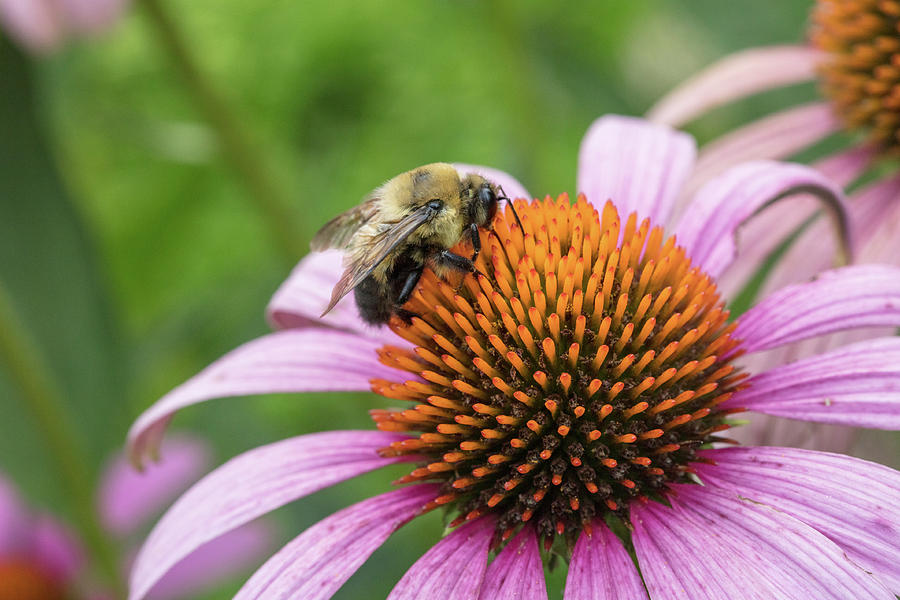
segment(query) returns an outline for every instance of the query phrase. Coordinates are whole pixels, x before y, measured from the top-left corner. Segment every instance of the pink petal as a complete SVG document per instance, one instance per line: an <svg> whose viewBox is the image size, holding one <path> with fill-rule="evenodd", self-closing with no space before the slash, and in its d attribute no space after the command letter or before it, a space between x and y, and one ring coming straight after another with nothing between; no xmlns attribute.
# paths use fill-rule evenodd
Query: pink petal
<svg viewBox="0 0 900 600"><path fill-rule="evenodd" d="M788 418L879 429L900 429L900 338L884 338L859 343L824 354L774 368L753 377L747 382L748 387L734 395L723 407L743 407L752 411Z"/></svg>
<svg viewBox="0 0 900 600"><path fill-rule="evenodd" d="M854 214L860 237L858 256L859 262L886 262L900 265L900 201L900 175L896 175L891 178L872 185L855 195Z"/></svg>
<svg viewBox="0 0 900 600"><path fill-rule="evenodd" d="M257 565L270 550L273 539L273 532L264 523L254 522L231 531L204 545L171 569L147 595L150 600L171 600L196 598L204 592L245 572Z"/></svg>
<svg viewBox="0 0 900 600"><path fill-rule="evenodd" d="M72 32L83 34L96 33L111 27L121 16L125 8L129 4L129 0L61 0L59 4L67 24L67 28Z"/></svg>
<svg viewBox="0 0 900 600"><path fill-rule="evenodd" d="M830 209L841 227L844 237L849 237L843 191L812 168L800 165L767 161L756 161L733 168L706 184L687 207L676 230L678 242L687 249L693 263L715 278L732 263L736 254L735 234L739 227L763 208L781 199L801 193L814 193Z"/></svg>
<svg viewBox="0 0 900 600"><path fill-rule="evenodd" d="M882 265L858 265L824 272L814 281L783 288L757 304L740 317L734 336L742 340L741 349L747 352L755 352L845 329L873 326L900 326L900 269Z"/></svg>
<svg viewBox="0 0 900 600"><path fill-rule="evenodd" d="M48 52L58 47L62 40L64 23L61 15L52 0L0 0L0 22L9 34L29 50L37 52Z"/></svg>
<svg viewBox="0 0 900 600"><path fill-rule="evenodd" d="M787 448L746 447L704 451L701 456L716 461L716 465L696 463L698 474L706 485L731 489L752 500L773 506L815 528L833 541L854 561L873 573L895 593L900 595L900 563L896 560L900 541L900 472L881 465L842 455Z"/></svg>
<svg viewBox="0 0 900 600"><path fill-rule="evenodd" d="M183 437L166 440L163 444L160 462L147 465L140 473L121 455L117 455L104 471L98 494L98 511L105 528L119 537L133 533L151 518L157 515L205 472L210 462L210 450L207 444L198 439Z"/></svg>
<svg viewBox="0 0 900 600"><path fill-rule="evenodd" d="M771 254L777 248L820 208L820 203L813 196L798 196L787 202L777 203L766 208L743 225L739 232L739 257L718 279L718 287L726 298L734 298L758 271ZM800 238L809 238L809 231L815 230L816 251L811 253L807 250L798 260L786 258L780 259L767 279L767 289L777 289L787 284L806 280L813 274L832 266L837 248L831 220L820 218ZM845 187L858 178L868 165L872 157L871 151L864 148L854 148L827 158L814 164L814 168L838 186ZM849 202L855 240L865 239L857 225L859 217L854 197ZM774 274L793 267L797 268L778 284L773 282ZM794 244L788 254L793 255Z"/></svg>
<svg viewBox="0 0 900 600"><path fill-rule="evenodd" d="M173 505L157 524L145 543L135 563L131 578L131 600L142 598L174 565L204 544L289 502L339 482L386 465L410 459L406 457L383 458L377 454L377 450L405 437L390 433L375 431L338 431L300 436L254 449L235 458L218 468L196 484Z"/></svg>
<svg viewBox="0 0 900 600"><path fill-rule="evenodd" d="M539 551L537 537L532 527L524 527L503 549L488 567L479 596L479 600L547 600L547 592L542 561Z"/></svg>
<svg viewBox="0 0 900 600"><path fill-rule="evenodd" d="M402 381L410 378L408 373L384 366L378 360L376 351L382 344L376 340L345 332L315 328L279 332L256 339L232 351L159 400L138 418L129 432L129 455L132 461L139 464L158 447L168 423L177 411L188 406L216 398L259 394L316 391L370 391L370 379L381 378Z"/></svg>
<svg viewBox="0 0 900 600"><path fill-rule="evenodd" d="M360 319L353 293L347 295L324 317L319 316L329 303L332 291L343 271L343 251L334 249L323 252L315 252L308 255L299 262L288 278L275 293L266 310L267 318L272 326L277 329L289 329L316 326L326 326L358 333L377 339L400 339L386 328L370 326Z"/></svg>
<svg viewBox="0 0 900 600"><path fill-rule="evenodd" d="M508 198L512 200L519 198L530 201L532 197L520 182L510 175L500 170L488 167L459 163L453 163L454 167L463 174L477 174L481 175L493 183L502 187Z"/></svg>
<svg viewBox="0 0 900 600"><path fill-rule="evenodd" d="M849 560L842 549L813 528L774 508L746 499L734 492L694 485L675 485L676 495L669 497L672 507L651 501L645 505L632 503L631 521L634 527L632 539L647 589L652 598L703 600L775 598L783 600L835 599L862 598L891 600L893 596L877 579Z"/></svg>
<svg viewBox="0 0 900 600"><path fill-rule="evenodd" d="M0 472L0 557L19 551L28 543L29 533L28 526L30 518L19 494L12 482Z"/></svg>
<svg viewBox="0 0 900 600"><path fill-rule="evenodd" d="M579 153L578 190L586 195L588 200L597 206L601 206L608 200L612 200L623 219L634 210L638 213L639 219L650 218L653 224L664 224L672 209L675 201L693 166L696 150L693 138L685 134L635 118L608 115L594 121L583 139Z"/></svg>
<svg viewBox="0 0 900 600"><path fill-rule="evenodd" d="M775 46L764 48L756 48L732 54L713 64L689 79L658 102L646 115L652 121L673 126L679 126L714 108L738 99L770 89L815 79L816 75L815 69L820 56L814 49L802 46Z"/></svg>
<svg viewBox="0 0 900 600"><path fill-rule="evenodd" d="M709 180L730 168L750 160L781 159L790 157L840 129L842 124L834 115L828 103L815 103L792 108L764 118L726 134L703 147L686 188L686 193L693 193Z"/></svg>
<svg viewBox="0 0 900 600"><path fill-rule="evenodd" d="M564 596L565 600L616 600L620 599L637 600L648 598L639 574L630 556L617 536L601 521L593 523L593 532L591 536L582 533L575 546L567 577Z"/></svg>
<svg viewBox="0 0 900 600"><path fill-rule="evenodd" d="M388 596L388 600L415 600L425 598L440 598L444 600L477 600L487 566L489 544L495 529L495 521L487 516L460 527L442 539L422 556L404 575Z"/></svg>
<svg viewBox="0 0 900 600"><path fill-rule="evenodd" d="M749 423L729 430L729 437L743 445L762 446L784 446L834 452L849 453L859 438L860 430L850 427L810 422L803 422L760 414L755 414L749 417Z"/></svg>
<svg viewBox="0 0 900 600"><path fill-rule="evenodd" d="M330 598L365 561L395 530L418 514L424 505L439 494L439 486L427 484L398 489L357 503L315 524L291 542L266 562L240 590L234 600L285 600L289 599L322 600Z"/></svg>
<svg viewBox="0 0 900 600"><path fill-rule="evenodd" d="M32 542L32 552L35 559L45 572L50 574L60 581L73 581L82 569L86 561L86 555L79 541L71 530L54 518L48 515L42 515L34 521L31 532Z"/></svg>

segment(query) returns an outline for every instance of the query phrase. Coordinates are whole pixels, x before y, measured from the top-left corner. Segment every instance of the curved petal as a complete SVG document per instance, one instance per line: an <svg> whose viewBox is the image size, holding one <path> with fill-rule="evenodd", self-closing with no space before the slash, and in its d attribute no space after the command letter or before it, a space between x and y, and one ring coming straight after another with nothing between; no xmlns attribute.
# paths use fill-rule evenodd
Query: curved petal
<svg viewBox="0 0 900 600"><path fill-rule="evenodd" d="M133 533L151 518L157 515L206 471L210 463L211 452L207 444L199 439L184 437L167 439L162 445L160 462L147 465L143 471L137 471L122 454L115 456L103 473L98 493L98 510L101 521L106 530L118 536L123 536Z"/></svg>
<svg viewBox="0 0 900 600"><path fill-rule="evenodd" d="M694 139L686 134L636 118L607 115L597 120L591 125L580 146L577 188L597 207L611 199L624 219L635 210L641 219L650 217L652 224L664 224L693 166L696 150Z"/></svg>
<svg viewBox="0 0 900 600"><path fill-rule="evenodd" d="M284 600L298 598L306 600L324 600L331 597L341 586L394 531L419 513L426 503L439 494L439 485L423 484L395 490L360 502L332 515L309 528L266 562L240 590L234 600Z"/></svg>
<svg viewBox="0 0 900 600"><path fill-rule="evenodd" d="M667 95L648 111L647 118L655 122L679 126L714 108L738 99L770 89L810 80L816 77L815 68L820 56L817 51L805 46L773 46L742 51L730 55L720 60L686 81Z"/></svg>
<svg viewBox="0 0 900 600"><path fill-rule="evenodd" d="M740 317L734 336L742 341L740 348L747 352L755 352L845 329L874 326L900 326L900 269L883 265L858 265L825 272L817 280L784 288L764 299Z"/></svg>
<svg viewBox="0 0 900 600"><path fill-rule="evenodd" d="M722 136L702 148L694 170L686 187L686 193L693 193L709 180L730 168L750 160L777 159L788 158L840 129L842 124L833 113L830 104L822 102L795 107L761 119Z"/></svg>
<svg viewBox="0 0 900 600"><path fill-rule="evenodd" d="M734 395L722 407L742 407L752 411L794 419L881 429L900 429L900 338L883 338L859 343L824 354L777 367L752 377L747 383L747 387Z"/></svg>
<svg viewBox="0 0 900 600"><path fill-rule="evenodd" d="M13 553L21 549L27 542L28 533L27 526L29 515L13 483L0 472L0 556Z"/></svg>
<svg viewBox="0 0 900 600"><path fill-rule="evenodd" d="M492 518L484 517L460 527L442 539L422 556L404 575L388 596L388 600L415 600L423 598L440 598L444 600L477 600L487 566L488 552L490 541L493 536L495 523Z"/></svg>
<svg viewBox="0 0 900 600"><path fill-rule="evenodd" d="M354 332L377 339L400 339L386 328L370 326L360 318L353 293L346 295L325 317L321 316L322 311L328 306L332 291L343 271L343 251L335 249L322 252L313 252L302 259L272 297L266 310L267 319L274 329L296 329L314 326L325 326Z"/></svg>
<svg viewBox="0 0 900 600"><path fill-rule="evenodd" d="M177 411L188 406L216 398L261 394L315 391L368 391L370 379L379 378L402 381L409 379L409 373L386 367L379 362L376 350L382 346L380 342L345 332L317 328L277 332L254 340L232 351L165 396L140 415L130 429L128 438L129 458L138 465L158 447L168 423Z"/></svg>
<svg viewBox="0 0 900 600"><path fill-rule="evenodd" d="M253 522L231 531L204 545L172 568L153 588L147 595L148 600L171 600L197 598L203 592L239 575L257 565L270 550L274 536L270 528L261 522Z"/></svg>
<svg viewBox="0 0 900 600"><path fill-rule="evenodd" d="M512 176L500 170L488 167L459 163L453 163L454 167L463 174L476 174L481 175L496 185L500 186L509 198L511 200L519 198L529 201L533 198L523 185L516 179Z"/></svg>
<svg viewBox="0 0 900 600"><path fill-rule="evenodd" d="M407 437L380 431L338 431L300 436L251 450L227 462L193 486L171 507L154 528L141 550L131 574L131 600L142 598L178 562L209 541L289 502L339 482L386 465L410 459L406 457L382 458L376 450Z"/></svg>
<svg viewBox="0 0 900 600"><path fill-rule="evenodd" d="M687 207L676 230L678 243L686 248L693 264L701 266L706 273L716 277L728 267L735 257L737 245L735 239L736 232L741 225L760 210L784 198L802 193L815 194L829 210L837 223L841 240L846 242L849 238L849 224L842 190L812 168L800 165L767 161L755 161L733 168L706 184Z"/></svg>
<svg viewBox="0 0 900 600"><path fill-rule="evenodd" d="M810 526L771 507L746 499L734 492L688 484L671 486L677 495L670 496L671 509L657 502L632 505L633 542L642 574L651 598L702 600L775 598L789 600L866 598L890 600L894 597L880 582L849 559L841 548Z"/></svg>
<svg viewBox="0 0 900 600"><path fill-rule="evenodd" d="M593 535L581 534L573 552L566 582L564 600L644 600L648 598L639 574L630 556L617 536L600 520L593 524Z"/></svg>
<svg viewBox="0 0 900 600"><path fill-rule="evenodd" d="M489 566L479 596L479 600L547 600L547 592L542 561L540 556L537 537L532 527L524 527L504 548Z"/></svg>
<svg viewBox="0 0 900 600"><path fill-rule="evenodd" d="M698 475L706 485L727 488L756 501L771 505L815 528L840 546L851 559L873 573L896 594L900 594L900 564L896 559L900 541L900 472L881 465L843 455L790 448L765 447L743 447L701 451L702 457L715 461L716 465L696 463Z"/></svg>

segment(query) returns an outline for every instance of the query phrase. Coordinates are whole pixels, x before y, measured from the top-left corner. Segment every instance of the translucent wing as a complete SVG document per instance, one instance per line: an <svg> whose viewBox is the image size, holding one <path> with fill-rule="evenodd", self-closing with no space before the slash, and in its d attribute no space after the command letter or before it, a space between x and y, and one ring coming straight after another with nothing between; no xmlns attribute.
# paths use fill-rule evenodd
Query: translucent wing
<svg viewBox="0 0 900 600"><path fill-rule="evenodd" d="M360 204L335 217L323 226L316 234L311 242L311 250L320 251L330 248L347 248L354 235L362 226L371 221L378 211L378 204L380 200L378 197L370 197Z"/></svg>
<svg viewBox="0 0 900 600"><path fill-rule="evenodd" d="M399 245L403 242L422 225L430 220L435 216L436 212L426 206L410 213L397 222L381 224L378 231L363 241L360 246L352 251L345 260L345 271L333 290L331 299L329 304L321 316L327 314L337 303L341 299L358 285Z"/></svg>

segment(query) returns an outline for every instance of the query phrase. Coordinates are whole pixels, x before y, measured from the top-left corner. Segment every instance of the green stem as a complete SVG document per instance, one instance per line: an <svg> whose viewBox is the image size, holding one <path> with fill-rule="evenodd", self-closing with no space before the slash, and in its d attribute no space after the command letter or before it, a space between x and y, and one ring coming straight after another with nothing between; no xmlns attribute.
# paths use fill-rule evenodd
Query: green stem
<svg viewBox="0 0 900 600"><path fill-rule="evenodd" d="M64 486L73 502L78 527L107 580L121 591L122 586L116 554L102 528L95 510L93 486L85 450L80 444L78 438L64 409L64 400L37 346L15 309L11 297L0 280L0 365L7 370L13 384L20 388L22 400L46 438L49 451L55 461Z"/></svg>
<svg viewBox="0 0 900 600"><path fill-rule="evenodd" d="M197 108L216 133L224 158L240 176L258 210L266 222L281 253L292 263L306 252L301 245L293 214L288 210L289 202L272 179L264 165L257 157L257 153L247 135L222 98L200 68L176 22L167 11L164 0L143 0L142 4L161 44L184 83Z"/></svg>

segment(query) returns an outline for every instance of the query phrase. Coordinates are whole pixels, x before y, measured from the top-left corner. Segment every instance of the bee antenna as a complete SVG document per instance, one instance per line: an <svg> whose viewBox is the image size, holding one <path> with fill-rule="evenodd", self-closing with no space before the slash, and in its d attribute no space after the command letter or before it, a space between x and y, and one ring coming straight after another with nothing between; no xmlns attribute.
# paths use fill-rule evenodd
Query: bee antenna
<svg viewBox="0 0 900 600"><path fill-rule="evenodd" d="M524 228L515 208L514 203L505 193L502 186L497 186L498 192L499 190L498 200L505 200L513 214L516 222L520 230L524 233Z"/></svg>

